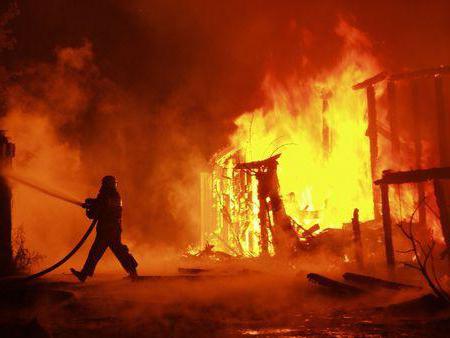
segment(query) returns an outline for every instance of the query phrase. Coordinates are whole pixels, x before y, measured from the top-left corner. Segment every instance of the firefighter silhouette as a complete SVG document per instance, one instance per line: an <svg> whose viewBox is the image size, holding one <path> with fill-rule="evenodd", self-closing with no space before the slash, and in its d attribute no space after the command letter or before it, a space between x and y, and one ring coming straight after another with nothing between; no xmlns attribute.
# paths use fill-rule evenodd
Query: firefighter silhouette
<svg viewBox="0 0 450 338"><path fill-rule="evenodd" d="M127 246L122 243L121 236L122 201L118 191L116 178L112 176L103 176L101 187L96 198L87 198L83 206L86 210L86 214L88 218L97 220L97 234L81 272L71 268L71 272L83 283L88 276L92 277L97 264L108 247L109 247L127 273L133 278L137 277L137 269L138 264L129 251Z"/></svg>

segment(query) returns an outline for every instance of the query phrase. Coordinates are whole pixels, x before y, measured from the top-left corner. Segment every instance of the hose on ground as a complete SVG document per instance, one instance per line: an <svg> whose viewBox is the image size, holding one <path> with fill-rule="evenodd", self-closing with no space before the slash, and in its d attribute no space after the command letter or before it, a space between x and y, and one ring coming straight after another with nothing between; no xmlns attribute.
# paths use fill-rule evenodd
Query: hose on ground
<svg viewBox="0 0 450 338"><path fill-rule="evenodd" d="M94 219L87 230L83 236L73 249L64 257L60 260L51 266L41 271L25 277L24 280L27 281L35 279L43 276L49 273L57 268L63 264L71 258L81 247L87 239L95 227L97 223L97 219Z"/></svg>

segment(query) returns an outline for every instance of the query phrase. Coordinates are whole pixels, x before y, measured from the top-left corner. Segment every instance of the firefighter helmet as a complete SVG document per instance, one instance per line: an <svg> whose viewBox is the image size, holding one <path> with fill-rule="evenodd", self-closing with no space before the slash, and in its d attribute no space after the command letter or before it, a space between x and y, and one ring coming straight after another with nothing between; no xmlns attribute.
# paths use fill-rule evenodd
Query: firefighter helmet
<svg viewBox="0 0 450 338"><path fill-rule="evenodd" d="M115 177L110 175L106 176L104 176L102 180L102 185L103 187L116 188L117 184L117 181Z"/></svg>

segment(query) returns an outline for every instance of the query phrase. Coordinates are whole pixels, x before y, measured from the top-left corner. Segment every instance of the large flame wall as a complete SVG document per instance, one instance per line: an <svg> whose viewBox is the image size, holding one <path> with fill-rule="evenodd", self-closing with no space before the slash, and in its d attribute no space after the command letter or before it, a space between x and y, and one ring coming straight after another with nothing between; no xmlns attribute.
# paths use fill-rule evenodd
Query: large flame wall
<svg viewBox="0 0 450 338"><path fill-rule="evenodd" d="M356 92L351 90L353 84L375 73L378 69L375 60L363 50L366 46L364 36L342 22L337 29L337 33L342 34L348 48L334 69L329 70L315 78L305 79L296 76L282 85L268 75L263 85L269 102L266 106L243 115L236 120L237 130L230 140L234 147L244 149L246 161L262 160L276 153L281 153L278 172L281 193L284 198L288 214L298 222L305 224L315 222L328 227L339 227L350 220L354 208L359 208L362 221L373 218L373 208L369 144L366 134L367 124L365 92ZM324 141L324 123L328 131L329 141ZM329 150L325 149L327 142L329 142ZM307 211L319 211L314 214Z"/></svg>

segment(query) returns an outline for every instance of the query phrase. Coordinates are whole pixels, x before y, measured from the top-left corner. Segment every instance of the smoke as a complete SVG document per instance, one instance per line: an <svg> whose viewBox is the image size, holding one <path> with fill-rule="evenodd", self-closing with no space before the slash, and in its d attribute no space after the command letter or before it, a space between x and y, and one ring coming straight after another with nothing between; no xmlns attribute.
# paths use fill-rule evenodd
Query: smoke
<svg viewBox="0 0 450 338"><path fill-rule="evenodd" d="M311 77L335 66L345 48L335 26L343 18L366 33L379 57L387 67L435 65L449 59L447 13L448 2L436 1L427 9L424 1L368 4L357 1L322 1L316 4L309 1L285 1L274 3L259 1L232 1L225 3L202 1L131 1L103 0L91 2L46 0L39 2L24 0L18 2L20 13L10 26L16 41L15 49L2 54L11 77L8 83L6 96L7 110L1 125L17 145L15 169L23 175L80 198L95 195L100 178L107 174L117 175L124 202L124 234L131 247L171 246L181 248L196 239L198 228L198 175L212 154L226 144L235 127L233 121L244 112L263 106L267 99L261 85L269 72L280 83L286 79ZM16 223L22 224L33 248L49 256L65 251L80 235L86 222L80 210L46 198L17 185L14 189ZM412 35L413 23L421 26L421 34ZM424 11L430 15L416 16Z"/></svg>
<svg viewBox="0 0 450 338"><path fill-rule="evenodd" d="M90 42L85 42L81 47L57 48L54 62L33 65L24 69L17 84L10 86L7 91L7 113L2 123L18 148L14 171L21 176L81 198L95 195L102 175L110 174L117 175L125 206L124 225L126 236L131 244L171 241L178 244L180 239L189 240L195 227L195 192L186 189L195 186L193 179L201 161L194 148L182 134L182 127L177 117L176 107L166 107L152 116L147 111L120 88L99 73ZM64 251L83 232L82 212L74 207L48 198L20 185L14 185L16 223L23 224L32 245L40 252L50 255ZM183 228L175 226L183 223Z"/></svg>

